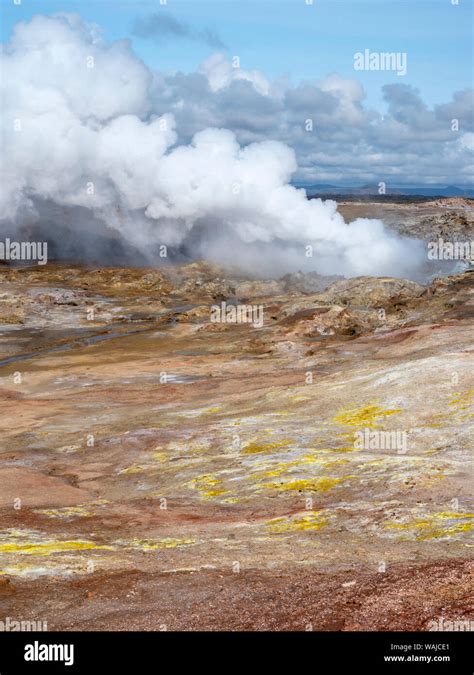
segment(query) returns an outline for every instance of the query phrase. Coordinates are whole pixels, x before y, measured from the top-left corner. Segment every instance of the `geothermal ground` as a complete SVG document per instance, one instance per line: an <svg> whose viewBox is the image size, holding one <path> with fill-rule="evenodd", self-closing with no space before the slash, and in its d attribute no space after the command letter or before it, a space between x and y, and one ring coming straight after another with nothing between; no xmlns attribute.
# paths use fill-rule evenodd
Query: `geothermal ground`
<svg viewBox="0 0 474 675"><path fill-rule="evenodd" d="M465 271L421 285L413 281L385 278L330 279L297 274L266 281L250 280L204 263L156 269L94 268L60 263L25 269L0 267L0 397L2 410L0 464L0 618L47 621L49 630L201 630L205 629L336 630L428 630L434 621L473 619L472 465L474 272ZM472 208L456 205L390 206L381 214L381 205L343 204L343 215L392 215L393 226L414 236L472 236ZM264 326L210 322L210 307L223 301L263 306ZM356 432L366 430L377 440L370 446L355 444ZM379 447L383 431L404 442L396 447Z"/></svg>

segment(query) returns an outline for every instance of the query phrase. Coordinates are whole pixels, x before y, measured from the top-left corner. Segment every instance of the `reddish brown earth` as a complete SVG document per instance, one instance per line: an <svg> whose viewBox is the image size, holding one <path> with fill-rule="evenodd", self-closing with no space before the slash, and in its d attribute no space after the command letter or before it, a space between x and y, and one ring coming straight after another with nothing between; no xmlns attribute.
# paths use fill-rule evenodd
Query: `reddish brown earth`
<svg viewBox="0 0 474 675"><path fill-rule="evenodd" d="M459 561L429 564L398 564L383 574L364 569L335 573L280 569L269 571L251 569L238 574L227 571L217 572L145 573L134 572L78 577L72 580L37 580L29 585L0 586L0 593L7 615L27 616L32 620L42 621L48 616L48 626L60 630L149 630L153 631L194 630L377 631L425 631L433 617L455 617L459 620L470 620L473 612L473 562Z"/></svg>
<svg viewBox="0 0 474 675"><path fill-rule="evenodd" d="M158 270L100 269L60 265L0 271L0 519L0 618L47 620L49 629L118 629L426 630L431 620L472 620L472 466L474 273L466 272L423 286L411 281L366 278L334 281L324 290L324 280L293 275L280 280L252 281L201 262L182 267ZM263 306L264 326L210 322L211 305L227 300ZM405 447L356 446L356 432L366 430L406 439Z"/></svg>

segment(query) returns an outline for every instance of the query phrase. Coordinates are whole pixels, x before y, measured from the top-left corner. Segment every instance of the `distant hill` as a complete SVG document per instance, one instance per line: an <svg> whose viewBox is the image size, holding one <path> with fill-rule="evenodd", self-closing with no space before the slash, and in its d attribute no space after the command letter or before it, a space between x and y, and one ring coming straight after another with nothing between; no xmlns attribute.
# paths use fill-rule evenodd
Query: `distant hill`
<svg viewBox="0 0 474 675"><path fill-rule="evenodd" d="M447 186L405 186L391 187L387 186L385 197L396 196L432 197L474 197L474 187L470 186L460 186L451 185ZM383 197L378 190L378 185L350 186L338 186L331 184L324 183L314 184L299 184L295 183L295 187L305 188L309 195L322 195L327 196L331 195L348 196L366 196Z"/></svg>

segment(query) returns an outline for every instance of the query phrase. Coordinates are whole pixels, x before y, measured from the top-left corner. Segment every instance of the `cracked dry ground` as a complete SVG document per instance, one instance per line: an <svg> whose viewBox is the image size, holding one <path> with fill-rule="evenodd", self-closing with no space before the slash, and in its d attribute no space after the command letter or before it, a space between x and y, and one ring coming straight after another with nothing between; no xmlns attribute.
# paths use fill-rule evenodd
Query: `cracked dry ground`
<svg viewBox="0 0 474 675"><path fill-rule="evenodd" d="M399 280L366 278L334 282L325 290L306 295L282 281L259 282L229 278L209 265L195 264L163 271L52 266L25 270L2 269L0 280L0 398L1 402L0 509L0 615L47 621L49 630L139 629L426 630L433 619L472 619L472 575L472 332L474 275L470 272L436 281L427 288ZM264 327L210 323L209 305L230 298L265 306ZM357 449L353 433L362 429L407 432L407 450Z"/></svg>

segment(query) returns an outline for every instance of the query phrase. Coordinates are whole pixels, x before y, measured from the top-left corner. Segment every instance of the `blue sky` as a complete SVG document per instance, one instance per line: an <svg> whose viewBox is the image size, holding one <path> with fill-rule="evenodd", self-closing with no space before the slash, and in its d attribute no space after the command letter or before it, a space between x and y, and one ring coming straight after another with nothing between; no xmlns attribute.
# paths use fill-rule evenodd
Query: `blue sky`
<svg viewBox="0 0 474 675"><path fill-rule="evenodd" d="M101 25L106 39L131 38L136 52L151 68L167 71L178 70L191 73L214 50L202 41L166 39L160 43L132 36L132 26L137 17L162 12L187 23L194 30L213 29L227 47L229 56L239 55L243 69L261 69L267 77L289 76L293 82L320 78L332 72L360 80L367 93L366 103L382 110L381 86L388 83L403 83L419 87L428 106L449 100L453 91L472 86L472 1L459 0L459 5L453 5L450 0L316 0L309 6L302 0L169 0L166 6L160 6L159 0L148 2L133 0L22 0L21 5L15 5L13 0L3 0L1 14L2 41L7 40L15 21L25 20L38 13L49 14L62 11L77 12L86 20ZM408 73L402 79L392 72L354 72L353 67L353 54L366 48L375 51L400 51L408 53Z"/></svg>

